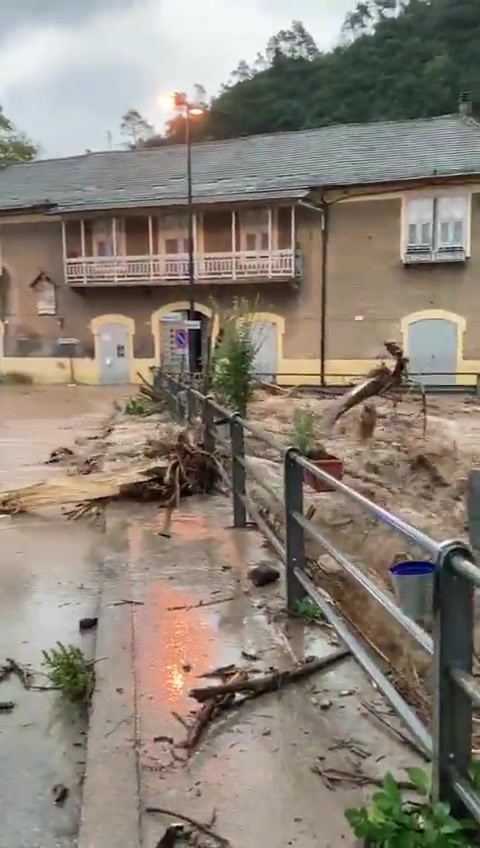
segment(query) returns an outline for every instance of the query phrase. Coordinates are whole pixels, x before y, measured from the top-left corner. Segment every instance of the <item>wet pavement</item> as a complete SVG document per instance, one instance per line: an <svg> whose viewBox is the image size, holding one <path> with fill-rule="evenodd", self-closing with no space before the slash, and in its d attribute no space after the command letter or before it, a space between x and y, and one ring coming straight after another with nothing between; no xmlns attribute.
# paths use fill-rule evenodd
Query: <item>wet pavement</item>
<svg viewBox="0 0 480 848"><path fill-rule="evenodd" d="M269 558L258 532L232 530L230 502L221 496L182 502L173 517L170 540L160 535L163 517L151 506L109 507L103 536L87 522L68 524L59 516L0 518L2 549L0 579L0 662L9 655L41 672L41 651L56 642L81 644L88 656L94 651L93 639L78 634L78 620L99 611L97 685L86 753L84 723L51 692L26 692L15 682L0 683L0 699L16 701L14 712L0 716L0 848L73 848L77 843L83 772L88 761L80 842L81 848L155 848L167 825L183 815L212 826L232 848L332 846L355 844L344 818L344 808L360 802L362 790L324 781L315 770L332 767L378 776L412 762L412 757L366 716L361 700L378 698L353 660L227 712L213 722L188 760L182 745L197 706L187 693L207 671L231 663L259 671L290 667L296 659L335 651L333 631L278 617L285 600L284 582L254 590L247 576L248 566ZM0 487L26 484L60 471L42 463L54 447L72 444L76 436L96 433L117 394L105 390L60 388L44 390L0 390ZM64 783L71 791L64 808L55 807L50 790L55 783ZM166 814L144 813L146 806L163 808ZM206 839L197 843L202 848L223 844Z"/></svg>
<svg viewBox="0 0 480 848"><path fill-rule="evenodd" d="M48 681L41 675L42 649L49 648L57 642L80 644L88 656L93 654L93 638L79 635L78 624L79 618L93 615L97 605L101 556L100 537L86 524L68 524L60 517L19 516L15 518L0 517L0 665L8 656L37 670L36 683L44 686ZM0 713L0 844L2 848L71 848L76 842L85 756L86 726L77 709L65 707L55 692L25 691L16 679L0 683L0 701L13 701L16 705L12 713ZM76 435L94 432L109 411L114 395L102 390L62 387L45 389L0 387L0 488L7 488L30 483L61 471L43 464L52 448L72 444ZM69 795L63 807L55 807L51 789L58 782L68 787Z"/></svg>
<svg viewBox="0 0 480 848"><path fill-rule="evenodd" d="M209 682L198 677L216 668L232 663L261 671L290 667L296 659L312 655L322 656L335 650L331 631L294 624L271 623L271 611L284 606L284 585L254 590L247 576L248 566L268 557L257 532L232 530L230 504L222 497L183 502L173 518L171 540L160 536L161 517L148 507L110 510L106 538L116 542L118 563L122 563L121 592L128 594L133 640L138 765L141 805L170 809L166 816L149 813L142 815L142 847L155 848L167 825L183 814L208 823L215 810L215 829L234 848L332 846L355 844L344 818L344 809L360 801L362 792L335 785L329 789L313 769L323 765L358 773L360 767L376 775L402 764L402 755L397 746L363 716L360 697L372 698L376 695L351 659L332 670L228 712L214 722L188 760L181 746L197 705L188 695L190 687ZM118 721L105 725L114 745ZM349 749L353 742L362 746L361 759ZM412 764L408 755L403 764Z"/></svg>

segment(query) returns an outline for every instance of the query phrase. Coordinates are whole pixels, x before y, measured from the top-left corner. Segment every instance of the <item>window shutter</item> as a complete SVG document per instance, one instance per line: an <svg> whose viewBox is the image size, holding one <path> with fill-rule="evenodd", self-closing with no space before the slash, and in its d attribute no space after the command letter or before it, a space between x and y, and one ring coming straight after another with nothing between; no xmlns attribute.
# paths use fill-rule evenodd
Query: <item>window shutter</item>
<svg viewBox="0 0 480 848"><path fill-rule="evenodd" d="M444 197L438 199L437 206L437 216L438 220L437 231L438 244L440 248L448 246L461 247L465 246L466 223L467 217L467 199L464 197Z"/></svg>
<svg viewBox="0 0 480 848"><path fill-rule="evenodd" d="M407 247L428 247L432 245L433 225L433 210L434 208L433 199L429 198L415 198L407 200L406 209L407 233Z"/></svg>

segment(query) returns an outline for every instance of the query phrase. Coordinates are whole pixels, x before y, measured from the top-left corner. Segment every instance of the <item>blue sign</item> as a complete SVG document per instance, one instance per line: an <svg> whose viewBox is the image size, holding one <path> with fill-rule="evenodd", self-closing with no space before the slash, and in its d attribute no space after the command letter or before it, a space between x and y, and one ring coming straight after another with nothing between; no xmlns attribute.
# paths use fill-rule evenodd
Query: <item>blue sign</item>
<svg viewBox="0 0 480 848"><path fill-rule="evenodd" d="M188 345L188 334L187 330L183 329L179 329L175 331L175 347L179 350L186 350Z"/></svg>

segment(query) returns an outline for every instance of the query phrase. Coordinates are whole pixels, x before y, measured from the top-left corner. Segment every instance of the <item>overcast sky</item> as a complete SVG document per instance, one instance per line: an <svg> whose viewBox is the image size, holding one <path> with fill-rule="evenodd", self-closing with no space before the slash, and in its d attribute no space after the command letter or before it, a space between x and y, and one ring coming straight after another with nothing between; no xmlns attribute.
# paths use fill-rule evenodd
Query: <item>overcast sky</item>
<svg viewBox="0 0 480 848"><path fill-rule="evenodd" d="M191 90L195 83L203 84L211 97L242 58L254 61L257 52L263 51L269 36L296 19L301 19L323 49L336 43L345 13L353 6L353 0L0 0L0 101L7 115L41 145L43 156L71 155L89 149L106 149L108 130L112 133L114 146L120 145L119 126L121 116L130 108L137 108L161 129L167 116L160 96L174 90Z"/></svg>

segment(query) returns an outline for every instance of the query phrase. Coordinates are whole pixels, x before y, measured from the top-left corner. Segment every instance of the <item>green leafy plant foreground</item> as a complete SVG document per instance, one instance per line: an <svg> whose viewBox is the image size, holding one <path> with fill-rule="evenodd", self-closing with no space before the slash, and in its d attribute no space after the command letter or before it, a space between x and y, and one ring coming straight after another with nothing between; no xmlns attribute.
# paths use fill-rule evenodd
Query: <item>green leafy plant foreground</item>
<svg viewBox="0 0 480 848"><path fill-rule="evenodd" d="M141 397L131 397L126 403L124 409L124 414L132 416L146 416L149 412L146 404Z"/></svg>
<svg viewBox="0 0 480 848"><path fill-rule="evenodd" d="M52 649L42 651L43 657L42 665L47 668L47 676L54 687L60 690L65 698L72 703L88 702L93 692L95 684L95 675L93 664L86 659L81 649L73 645L64 645L58 641Z"/></svg>
<svg viewBox="0 0 480 848"><path fill-rule="evenodd" d="M479 829L478 824L470 820L458 821L451 814L449 805L444 803L435 803L430 800L431 783L429 773L419 768L410 768L406 771L413 790L421 797L420 801L406 799L394 777L389 773L385 776L381 790L375 793L368 807L354 808L346 811L346 817L356 837L372 848L436 848L457 848L461 846L474 846L473 840Z"/></svg>
<svg viewBox="0 0 480 848"><path fill-rule="evenodd" d="M252 336L252 324L248 317L251 313L247 301L236 301L232 309L222 316L220 331L221 335L213 355L213 387L224 399L229 406L244 416L247 410L248 403L252 396L255 374L255 359L257 348Z"/></svg>
<svg viewBox="0 0 480 848"><path fill-rule="evenodd" d="M296 606L296 613L303 618L309 623L315 623L323 619L322 613L313 600L307 597L297 601Z"/></svg>

